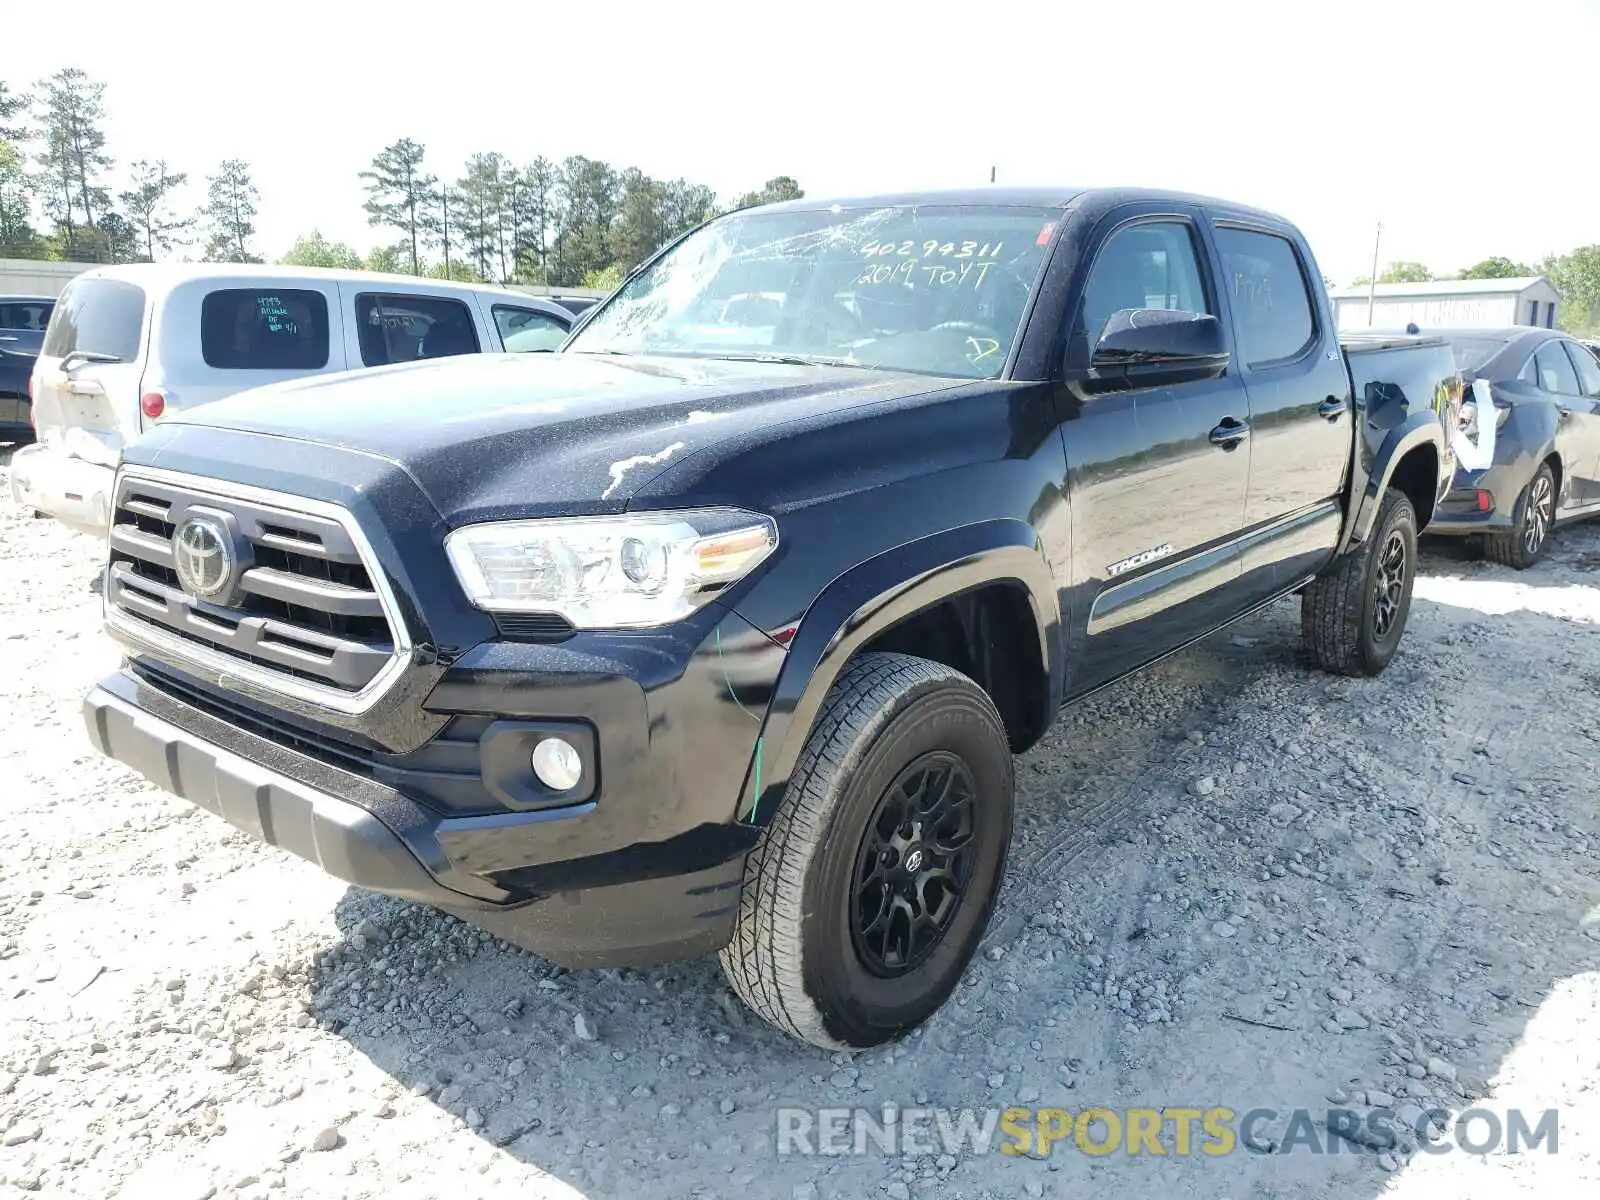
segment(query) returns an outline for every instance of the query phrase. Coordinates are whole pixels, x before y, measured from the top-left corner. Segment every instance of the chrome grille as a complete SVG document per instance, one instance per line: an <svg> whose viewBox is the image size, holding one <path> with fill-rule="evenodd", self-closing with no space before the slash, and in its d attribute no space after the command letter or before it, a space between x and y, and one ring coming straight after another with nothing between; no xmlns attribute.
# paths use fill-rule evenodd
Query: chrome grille
<svg viewBox="0 0 1600 1200"><path fill-rule="evenodd" d="M161 641L171 651L235 671L287 691L299 691L347 710L378 691L406 647L398 621L391 618L392 602L367 564L370 553L349 515L328 505L218 484L129 472L118 477L109 536L110 559L106 582L106 605L113 628ZM190 515L226 524L234 567L226 595L207 601L183 587L173 536Z"/></svg>

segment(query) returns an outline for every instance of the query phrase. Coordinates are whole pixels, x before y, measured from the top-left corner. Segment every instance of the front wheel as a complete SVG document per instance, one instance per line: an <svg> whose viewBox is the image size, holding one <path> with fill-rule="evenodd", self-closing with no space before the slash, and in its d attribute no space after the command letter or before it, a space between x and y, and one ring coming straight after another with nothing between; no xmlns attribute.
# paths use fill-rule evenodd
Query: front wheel
<svg viewBox="0 0 1600 1200"><path fill-rule="evenodd" d="M1408 618L1417 558L1417 523L1412 503L1402 492L1392 488L1386 492L1371 533L1364 543L1344 555L1304 590L1302 597L1302 642L1312 659L1324 670L1350 676L1374 676L1383 671L1396 652Z"/></svg>
<svg viewBox="0 0 1600 1200"><path fill-rule="evenodd" d="M851 662L834 685L761 842L748 859L736 930L720 960L734 991L765 1020L801 1040L826 1048L863 1048L884 1042L921 1023L942 1005L958 982L984 933L1003 874L1012 821L1013 768L1005 729L991 699L969 677L941 664L905 655L872 653Z"/></svg>

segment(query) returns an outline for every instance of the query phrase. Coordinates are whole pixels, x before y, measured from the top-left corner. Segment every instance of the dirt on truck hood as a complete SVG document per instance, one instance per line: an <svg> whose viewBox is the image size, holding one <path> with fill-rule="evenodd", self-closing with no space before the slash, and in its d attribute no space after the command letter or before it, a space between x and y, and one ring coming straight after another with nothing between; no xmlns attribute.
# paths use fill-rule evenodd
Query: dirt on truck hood
<svg viewBox="0 0 1600 1200"><path fill-rule="evenodd" d="M469 356L274 384L183 412L162 423L209 427L334 446L386 459L408 471L451 525L516 513L534 515L619 511L650 478L685 458L747 432L832 409L839 411L950 386L954 381L880 370L697 358L540 354Z"/></svg>

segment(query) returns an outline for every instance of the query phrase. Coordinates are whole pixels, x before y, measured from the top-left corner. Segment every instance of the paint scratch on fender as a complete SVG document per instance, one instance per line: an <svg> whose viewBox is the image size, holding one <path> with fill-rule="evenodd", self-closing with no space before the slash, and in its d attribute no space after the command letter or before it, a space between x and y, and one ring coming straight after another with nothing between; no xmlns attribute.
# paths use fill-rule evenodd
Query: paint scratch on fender
<svg viewBox="0 0 1600 1200"><path fill-rule="evenodd" d="M609 469L611 483L602 494L602 499L609 498L622 484L627 473L637 467L665 462L675 453L685 447L685 442L676 442L653 454L635 456L612 464Z"/></svg>

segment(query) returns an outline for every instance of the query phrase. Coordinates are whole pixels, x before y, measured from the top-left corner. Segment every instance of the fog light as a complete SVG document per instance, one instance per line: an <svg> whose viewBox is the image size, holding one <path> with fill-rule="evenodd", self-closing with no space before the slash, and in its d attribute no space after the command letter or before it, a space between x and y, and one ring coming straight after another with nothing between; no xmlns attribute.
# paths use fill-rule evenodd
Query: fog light
<svg viewBox="0 0 1600 1200"><path fill-rule="evenodd" d="M562 738L552 736L541 740L535 747L531 756L532 767L539 780L552 790L564 792L576 787L582 778L583 772L582 758L576 748Z"/></svg>

